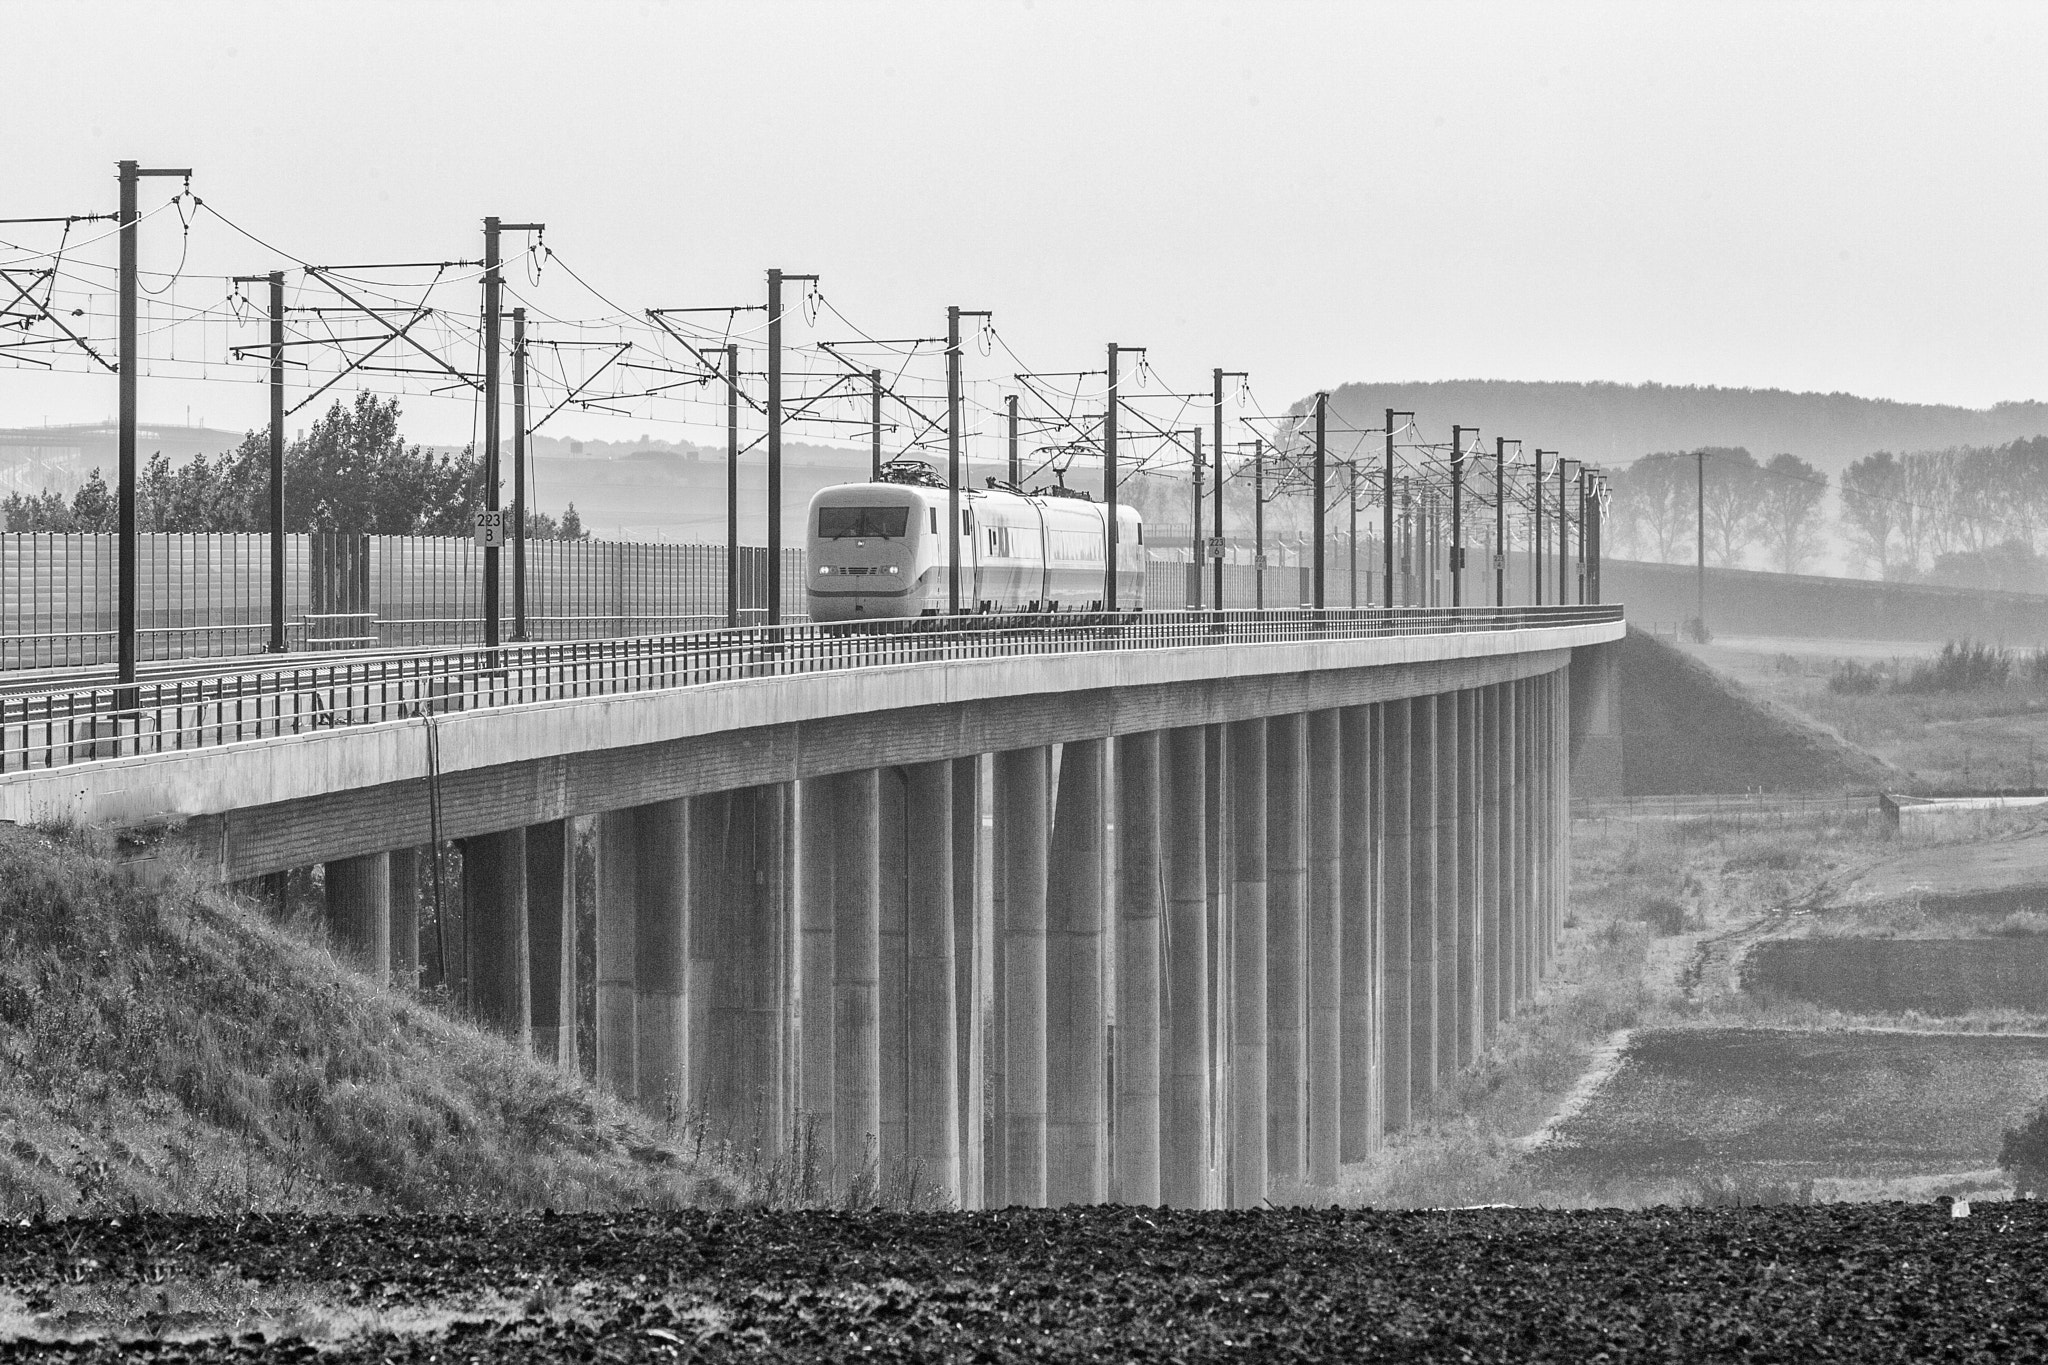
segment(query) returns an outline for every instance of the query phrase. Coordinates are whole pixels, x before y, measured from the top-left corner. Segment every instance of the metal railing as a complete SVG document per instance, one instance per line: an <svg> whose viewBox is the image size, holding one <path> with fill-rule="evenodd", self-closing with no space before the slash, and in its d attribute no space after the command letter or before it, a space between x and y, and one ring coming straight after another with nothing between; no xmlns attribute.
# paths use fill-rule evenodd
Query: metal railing
<svg viewBox="0 0 2048 1365"><path fill-rule="evenodd" d="M382 656L354 655L277 667L0 698L0 772L55 768L107 758L148 756L257 739L455 712L763 678L924 662L1091 652L1359 639L1606 623L1623 619L1620 606L1187 612L937 617L890 621L787 625L692 634L502 646L498 648Z"/></svg>

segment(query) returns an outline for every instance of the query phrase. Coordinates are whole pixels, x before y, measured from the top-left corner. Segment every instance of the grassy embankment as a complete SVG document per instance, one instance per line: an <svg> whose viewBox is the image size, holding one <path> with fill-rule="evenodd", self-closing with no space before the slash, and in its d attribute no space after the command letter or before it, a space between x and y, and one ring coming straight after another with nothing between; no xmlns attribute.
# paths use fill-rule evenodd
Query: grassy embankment
<svg viewBox="0 0 2048 1365"><path fill-rule="evenodd" d="M1922 652L1875 658L1832 650L1828 641L1816 641L1802 653L1766 652L1722 645L1691 649L1692 653L1769 700L1808 717L1908 774L1906 789L1923 794L1990 789L2033 789L2048 784L2048 654L2001 651L2003 667L1942 669L1940 656Z"/></svg>
<svg viewBox="0 0 2048 1365"><path fill-rule="evenodd" d="M0 1213L11 1218L151 1210L202 1212L581 1209L681 1205L746 1197L741 1182L650 1121L502 1041L346 969L320 942L317 928L282 925L194 875L149 888L127 881L88 832L0 828Z"/></svg>

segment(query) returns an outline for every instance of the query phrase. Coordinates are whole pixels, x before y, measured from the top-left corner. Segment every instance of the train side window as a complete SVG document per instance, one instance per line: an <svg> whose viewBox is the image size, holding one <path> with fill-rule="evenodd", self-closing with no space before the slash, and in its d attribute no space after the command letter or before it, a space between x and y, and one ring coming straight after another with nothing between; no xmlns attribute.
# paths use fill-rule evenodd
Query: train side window
<svg viewBox="0 0 2048 1365"><path fill-rule="evenodd" d="M936 517L936 507L928 509L930 517L930 527L931 533L935 535L937 530Z"/></svg>

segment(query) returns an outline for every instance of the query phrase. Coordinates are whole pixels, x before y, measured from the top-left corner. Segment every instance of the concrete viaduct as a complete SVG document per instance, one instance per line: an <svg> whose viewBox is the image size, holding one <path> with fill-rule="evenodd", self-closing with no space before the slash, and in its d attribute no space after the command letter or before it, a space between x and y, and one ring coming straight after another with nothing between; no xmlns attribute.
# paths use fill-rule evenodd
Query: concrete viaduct
<svg viewBox="0 0 2048 1365"><path fill-rule="evenodd" d="M461 841L473 1010L485 1024L574 1065L573 820L597 820L596 1071L612 1090L656 1112L700 1114L712 1134L774 1156L801 1142L834 1185L968 1207L1101 1201L1244 1208L1335 1180L1476 1056L1544 975L1564 912L1571 773L1604 785L1618 770L1613 654L1623 629L1620 607L1150 614L1046 627L1042 618L857 628L795 627L286 667L56 702L14 697L0 711L0 818L79 818L147 832L230 881L323 862L331 928L371 972L417 963L412 860L431 837Z"/></svg>

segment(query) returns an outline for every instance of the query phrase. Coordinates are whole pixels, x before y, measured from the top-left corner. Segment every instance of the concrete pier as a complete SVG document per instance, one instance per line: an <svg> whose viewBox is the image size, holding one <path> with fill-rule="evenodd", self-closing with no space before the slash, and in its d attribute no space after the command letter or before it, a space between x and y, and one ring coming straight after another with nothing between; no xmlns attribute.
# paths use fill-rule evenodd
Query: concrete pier
<svg viewBox="0 0 2048 1365"><path fill-rule="evenodd" d="M880 966L880 773L872 768L839 775L832 783L834 972L833 977L834 1164L832 1180L835 1190L852 1190L870 1201L879 1195L882 1112L881 1078L882 1050L879 1022Z"/></svg>
<svg viewBox="0 0 2048 1365"><path fill-rule="evenodd" d="M992 866L991 766L982 755L952 760L952 891L955 1033L955 1087L959 1206L964 1209L983 1208L986 1016L990 870Z"/></svg>
<svg viewBox="0 0 2048 1365"><path fill-rule="evenodd" d="M1345 901L1341 833L1346 819L1340 770L1343 755L1339 712L1326 708L1307 717L1306 812L1308 873L1305 944L1306 1042L1304 1057L1305 1179L1317 1186L1334 1186L1339 1174L1341 1127L1342 916Z"/></svg>
<svg viewBox="0 0 2048 1365"><path fill-rule="evenodd" d="M381 984L389 981L392 940L389 855L378 853L329 862L325 866L325 905L328 933L333 944L352 965Z"/></svg>
<svg viewBox="0 0 2048 1365"><path fill-rule="evenodd" d="M1464 914L1459 851L1462 838L1460 815L1461 790L1463 783L1461 710L1458 692L1441 693L1435 698L1436 726L1433 766L1436 799L1435 840L1436 864L1435 907L1436 940L1435 973L1435 1057L1434 1088L1441 1088L1459 1068L1462 1027L1459 965Z"/></svg>
<svg viewBox="0 0 2048 1365"><path fill-rule="evenodd" d="M914 1201L955 1208L961 1202L961 1188L955 993L956 989L954 799L954 767L948 760L913 765L906 770L904 813L907 828L916 833L907 848L905 888L906 924L905 1076L906 1185Z"/></svg>
<svg viewBox="0 0 2048 1365"><path fill-rule="evenodd" d="M575 1014L576 987L574 941L574 857L571 822L558 820L527 827L525 840L528 947L532 1041L535 1055L573 1072L577 1066Z"/></svg>
<svg viewBox="0 0 2048 1365"><path fill-rule="evenodd" d="M1165 1002L1162 1019L1165 1078L1160 1104L1159 1201L1176 1208L1202 1207L1206 1204L1213 1153L1210 965L1207 733L1203 727L1182 727L1165 732L1162 834L1167 853L1168 898L1165 933Z"/></svg>
<svg viewBox="0 0 2048 1365"><path fill-rule="evenodd" d="M630 1103L638 1099L637 1076L637 819L629 809L599 815L596 830L596 936L595 1025L598 1077L615 1095Z"/></svg>
<svg viewBox="0 0 2048 1365"><path fill-rule="evenodd" d="M1304 803L1306 716L1296 714L1271 717L1267 722L1267 1106L1268 1131L1266 1161L1270 1185L1297 1183L1304 1174L1306 1001L1306 913L1308 886L1307 815Z"/></svg>
<svg viewBox="0 0 2048 1365"><path fill-rule="evenodd" d="M419 986L421 961L420 940L419 849L404 846L388 852L390 915L390 981L402 989L415 989Z"/></svg>
<svg viewBox="0 0 2048 1365"><path fill-rule="evenodd" d="M782 1151L788 1128L785 1106L783 1036L787 898L787 787L779 784L741 789L712 798L692 798L688 929L691 1104L702 1116L708 1134L744 1155L772 1159Z"/></svg>
<svg viewBox="0 0 2048 1365"><path fill-rule="evenodd" d="M1340 978L1339 1064L1340 1068L1340 1161L1364 1160L1378 1145L1381 1029L1378 1016L1381 915L1381 900L1374 874L1373 849L1380 812L1375 777L1381 762L1380 743L1375 733L1380 707L1345 707L1340 714L1337 770L1341 811L1338 927Z"/></svg>
<svg viewBox="0 0 2048 1365"><path fill-rule="evenodd" d="M1506 760L1503 737L1501 688L1493 685L1483 690L1480 714L1480 812L1482 832L1481 911L1483 916L1482 971L1483 1019L1482 1047L1491 1043L1505 1014L1502 967L1504 921L1511 912L1503 896L1505 861L1503 801Z"/></svg>
<svg viewBox="0 0 2048 1365"><path fill-rule="evenodd" d="M1232 874L1230 901L1230 1076L1228 1200L1232 1208L1260 1207L1268 1192L1268 1061L1266 1033L1268 1016L1267 835L1268 790L1267 721L1250 720L1232 723L1227 734Z"/></svg>
<svg viewBox="0 0 2048 1365"><path fill-rule="evenodd" d="M1411 701L1409 711L1409 755L1405 773L1408 789L1409 842L1408 857L1410 895L1408 949L1409 1039L1409 1114L1423 1106L1434 1092L1440 1021L1438 992L1439 898L1437 856L1440 770L1440 751L1437 745L1437 703L1435 697Z"/></svg>
<svg viewBox="0 0 2048 1365"><path fill-rule="evenodd" d="M1106 741L1085 739L1062 746L1048 880L1045 975L1046 1019L1046 1201L1049 1206L1100 1201L1106 1196L1105 1045L1102 969Z"/></svg>
<svg viewBox="0 0 2048 1365"><path fill-rule="evenodd" d="M632 812L635 878L634 911L634 957L637 1097L641 1108L669 1122L679 1122L685 1114L690 1094L687 1000L688 974L686 920L688 906L689 798L640 806Z"/></svg>
<svg viewBox="0 0 2048 1365"><path fill-rule="evenodd" d="M1163 898L1166 874L1161 857L1160 798L1161 735L1157 731L1118 738L1115 749L1117 851L1115 1048L1114 1067L1116 1101L1110 1197L1115 1202L1152 1206L1161 1203L1161 1003Z"/></svg>
<svg viewBox="0 0 2048 1365"><path fill-rule="evenodd" d="M1477 690L1465 689L1453 695L1458 719L1456 826L1457 939L1455 976L1456 986L1457 1042L1454 1062L1458 1070L1470 1066L1476 1058L1484 1027L1480 1019L1480 913L1478 795L1479 752Z"/></svg>
<svg viewBox="0 0 2048 1365"><path fill-rule="evenodd" d="M1004 938L1004 1181L1001 1201L1012 1206L1044 1207L1047 1187L1047 897L1050 755L1046 749L1028 749L997 754L998 823L1005 833L1004 862L1005 921Z"/></svg>
<svg viewBox="0 0 2048 1365"><path fill-rule="evenodd" d="M1405 698L1380 705L1381 760L1377 766L1379 885L1381 897L1380 982L1381 1132L1394 1132L1406 1127L1411 1115L1414 1007L1411 999L1415 880L1411 862L1412 836L1410 767L1413 754L1411 739L1413 705Z"/></svg>
<svg viewBox="0 0 2048 1365"><path fill-rule="evenodd" d="M812 778L797 784L798 1014L799 1038L796 1053L795 1139L809 1146L809 1155L819 1171L835 1170L834 1020L835 1000L835 778Z"/></svg>
<svg viewBox="0 0 2048 1365"><path fill-rule="evenodd" d="M463 841L463 879L471 1011L478 1022L525 1047L530 1046L530 987L526 898L525 829L518 828ZM375 879L380 899L388 900L388 869L379 862Z"/></svg>

